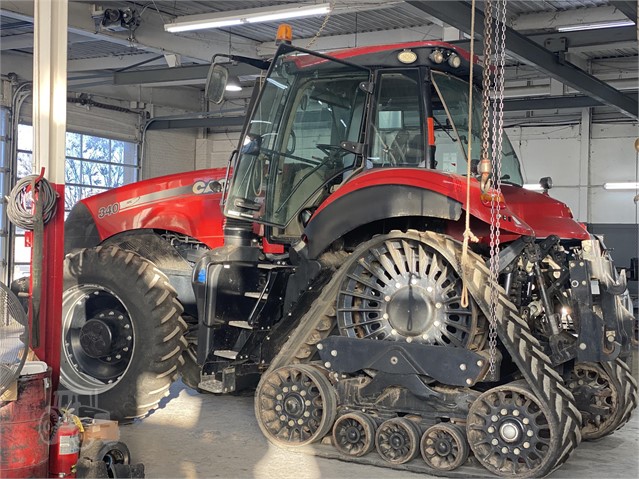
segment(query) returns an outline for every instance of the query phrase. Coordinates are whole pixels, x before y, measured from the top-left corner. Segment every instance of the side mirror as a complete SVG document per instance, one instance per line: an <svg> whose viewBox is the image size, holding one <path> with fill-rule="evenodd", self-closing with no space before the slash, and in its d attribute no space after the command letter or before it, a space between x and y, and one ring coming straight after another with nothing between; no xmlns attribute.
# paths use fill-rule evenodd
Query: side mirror
<svg viewBox="0 0 639 479"><path fill-rule="evenodd" d="M551 189L552 189L553 185L552 178L550 177L542 177L539 181L539 183L545 192L546 192Z"/></svg>
<svg viewBox="0 0 639 479"><path fill-rule="evenodd" d="M205 97L209 100L216 104L220 104L224 99L225 90L229 77L229 73L228 69L220 64L213 63L210 68L207 77L205 88Z"/></svg>

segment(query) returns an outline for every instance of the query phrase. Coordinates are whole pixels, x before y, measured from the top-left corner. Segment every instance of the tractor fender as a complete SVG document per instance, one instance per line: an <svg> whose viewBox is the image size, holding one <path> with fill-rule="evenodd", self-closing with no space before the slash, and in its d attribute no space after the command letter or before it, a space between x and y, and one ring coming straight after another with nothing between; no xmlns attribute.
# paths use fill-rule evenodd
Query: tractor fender
<svg viewBox="0 0 639 479"><path fill-rule="evenodd" d="M399 217L425 217L438 218L455 221L460 219L462 212L462 204L458 201L443 194L427 189L406 185L389 184L366 187L353 191L336 199L316 212L307 225L304 232L306 237L309 258L315 258L338 238L360 226L383 219Z"/></svg>

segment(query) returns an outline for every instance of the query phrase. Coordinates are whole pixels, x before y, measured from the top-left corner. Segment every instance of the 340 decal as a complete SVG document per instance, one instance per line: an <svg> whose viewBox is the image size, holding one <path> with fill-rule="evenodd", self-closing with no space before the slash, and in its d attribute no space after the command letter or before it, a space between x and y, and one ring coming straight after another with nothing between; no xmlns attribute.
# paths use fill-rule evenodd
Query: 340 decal
<svg viewBox="0 0 639 479"><path fill-rule="evenodd" d="M120 204L118 203L114 203L103 207L98 208L98 218L103 218L107 216L113 215L119 212L120 208Z"/></svg>

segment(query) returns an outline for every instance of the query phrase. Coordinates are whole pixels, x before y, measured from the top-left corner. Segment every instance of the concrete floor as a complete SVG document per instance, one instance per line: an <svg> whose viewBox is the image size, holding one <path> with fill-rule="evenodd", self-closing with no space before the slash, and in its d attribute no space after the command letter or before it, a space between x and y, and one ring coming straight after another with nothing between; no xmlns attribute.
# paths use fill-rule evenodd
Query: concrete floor
<svg viewBox="0 0 639 479"><path fill-rule="evenodd" d="M216 396L196 393L178 382L171 388L171 395L159 410L146 419L121 427L121 439L129 446L133 462L145 464L146 476L150 478L173 477L196 478L196 477L305 479L318 478L387 478L436 477L425 474L417 475L411 472L345 462L281 450L269 444L258 428L253 411L253 397ZM623 429L597 442L583 442L562 467L549 477L556 478L639 478L639 413L635 415Z"/></svg>

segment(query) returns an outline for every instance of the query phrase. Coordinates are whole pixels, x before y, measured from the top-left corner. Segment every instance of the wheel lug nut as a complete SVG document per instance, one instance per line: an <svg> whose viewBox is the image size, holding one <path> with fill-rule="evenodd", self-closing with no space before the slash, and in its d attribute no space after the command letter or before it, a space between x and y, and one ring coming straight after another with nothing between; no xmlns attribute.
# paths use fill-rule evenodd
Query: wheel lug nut
<svg viewBox="0 0 639 479"><path fill-rule="evenodd" d="M128 347L124 347L123 350L124 352L128 352L129 350L129 348Z"/></svg>
<svg viewBox="0 0 639 479"><path fill-rule="evenodd" d="M283 398L284 397L280 394L277 394L279 395L276 395L276 399L281 401Z"/></svg>
<svg viewBox="0 0 639 479"><path fill-rule="evenodd" d="M442 324L441 323L439 320L435 320L437 321L434 321L433 325L436 327L438 327Z"/></svg>
<svg viewBox="0 0 639 479"><path fill-rule="evenodd" d="M466 364L462 363L463 364L460 364L459 368L461 369L459 370L465 371L467 368Z"/></svg>
<svg viewBox="0 0 639 479"><path fill-rule="evenodd" d="M389 318L389 317L388 313L384 313L383 315L383 319L388 320Z"/></svg>
<svg viewBox="0 0 639 479"><path fill-rule="evenodd" d="M302 397L306 396L307 392L305 390L301 390L303 391L300 391L300 394Z"/></svg>
<svg viewBox="0 0 639 479"><path fill-rule="evenodd" d="M129 324L125 324L124 327L125 329L129 329L130 327L130 325Z"/></svg>
<svg viewBox="0 0 639 479"><path fill-rule="evenodd" d="M287 387L283 387L282 390L284 393L288 393L289 392L289 388Z"/></svg>
<svg viewBox="0 0 639 479"><path fill-rule="evenodd" d="M513 452L515 455L519 455L521 451L519 450L521 449L515 448L513 451Z"/></svg>
<svg viewBox="0 0 639 479"><path fill-rule="evenodd" d="M310 400L306 400L305 403L306 406L310 406L311 405L311 401Z"/></svg>
<svg viewBox="0 0 639 479"><path fill-rule="evenodd" d="M391 300L391 296L387 295L384 298L384 299L386 302L390 302Z"/></svg>
<svg viewBox="0 0 639 479"><path fill-rule="evenodd" d="M491 418L491 419L493 422L497 422L499 419L500 418L496 415L493 415Z"/></svg>
<svg viewBox="0 0 639 479"><path fill-rule="evenodd" d="M530 421L529 420L528 418L523 418L522 420L523 424L528 425Z"/></svg>
<svg viewBox="0 0 639 479"><path fill-rule="evenodd" d="M288 425L292 427L293 426L295 425L295 421L293 420L289 420L288 423Z"/></svg>
<svg viewBox="0 0 639 479"><path fill-rule="evenodd" d="M308 417L306 418L310 417L310 413L309 411L305 411L304 413L304 417Z"/></svg>
<svg viewBox="0 0 639 479"><path fill-rule="evenodd" d="M110 316L114 316L114 312L112 311L111 311L107 314Z"/></svg>
<svg viewBox="0 0 639 479"><path fill-rule="evenodd" d="M498 445L498 441L497 439L493 439L491 442L491 444L495 446Z"/></svg>
<svg viewBox="0 0 639 479"><path fill-rule="evenodd" d="M285 421L286 420L286 416L285 415L281 415L280 418L281 421Z"/></svg>
<svg viewBox="0 0 639 479"><path fill-rule="evenodd" d="M491 434L495 432L495 428L493 426L490 426L490 428L489 426L487 430L489 434L490 432Z"/></svg>
<svg viewBox="0 0 639 479"><path fill-rule="evenodd" d="M407 337L406 340L407 343L411 343L412 341L412 337Z"/></svg>
<svg viewBox="0 0 639 479"><path fill-rule="evenodd" d="M117 358L115 359L121 359L121 355L119 354L118 353L115 357Z"/></svg>
<svg viewBox="0 0 639 479"><path fill-rule="evenodd" d="M132 336L127 336L127 341L131 341L132 340Z"/></svg>
<svg viewBox="0 0 639 479"><path fill-rule="evenodd" d="M431 293L433 292L433 288L430 286L429 286L426 288L427 292Z"/></svg>
<svg viewBox="0 0 639 479"><path fill-rule="evenodd" d="M298 419L297 423L299 424L297 425L302 425L304 423L303 419L299 418L301 419Z"/></svg>
<svg viewBox="0 0 639 479"><path fill-rule="evenodd" d="M398 334L396 330L394 329L392 329L391 332L392 335L396 335Z"/></svg>
<svg viewBox="0 0 639 479"><path fill-rule="evenodd" d="M118 320L123 320L124 319L123 315L119 315L118 318Z"/></svg>
<svg viewBox="0 0 639 479"><path fill-rule="evenodd" d="M441 309L442 308L442 304L438 302L438 303L435 304L435 306L437 309Z"/></svg>
<svg viewBox="0 0 639 479"><path fill-rule="evenodd" d="M502 450L503 455L504 454L508 453L508 448L506 447L502 447L501 452Z"/></svg>
<svg viewBox="0 0 639 479"><path fill-rule="evenodd" d="M282 411L282 406L280 405L276 405L275 408L276 411L278 412Z"/></svg>
<svg viewBox="0 0 639 479"><path fill-rule="evenodd" d="M111 361L113 359L110 357L111 356L107 357L107 361Z"/></svg>
<svg viewBox="0 0 639 479"><path fill-rule="evenodd" d="M530 437L532 437L534 434L532 430L528 430L527 432L527 436Z"/></svg>
<svg viewBox="0 0 639 479"><path fill-rule="evenodd" d="M411 283L412 285L416 285L417 284L417 280L413 278L412 280L411 278Z"/></svg>
<svg viewBox="0 0 639 479"><path fill-rule="evenodd" d="M518 417L520 414L519 410L516 410L516 409L512 412L513 416Z"/></svg>
<svg viewBox="0 0 639 479"><path fill-rule="evenodd" d="M528 442L524 442L523 445L524 448L526 449L530 448L530 443Z"/></svg>
<svg viewBox="0 0 639 479"><path fill-rule="evenodd" d="M395 287L399 289L400 288L402 287L401 283L397 282L395 285Z"/></svg>
<svg viewBox="0 0 639 479"><path fill-rule="evenodd" d="M500 412L502 416L506 416L508 413L507 409L503 408Z"/></svg>
<svg viewBox="0 0 639 479"><path fill-rule="evenodd" d="M291 388L292 391L297 391L299 389L297 385L293 385Z"/></svg>

